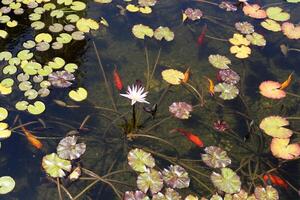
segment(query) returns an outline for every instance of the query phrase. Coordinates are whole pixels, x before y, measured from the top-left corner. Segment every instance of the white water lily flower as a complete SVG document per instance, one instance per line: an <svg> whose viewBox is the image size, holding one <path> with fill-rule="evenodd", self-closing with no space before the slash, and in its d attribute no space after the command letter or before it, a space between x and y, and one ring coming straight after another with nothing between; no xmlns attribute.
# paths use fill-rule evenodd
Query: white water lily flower
<svg viewBox="0 0 300 200"><path fill-rule="evenodd" d="M132 87L128 86L128 88L126 92L126 94L119 94L122 96L127 98L131 100L131 105L133 105L137 102L141 103L145 103L149 104L150 103L145 100L147 99L145 99L148 93L149 92L144 92L145 87L138 86L133 84Z"/></svg>

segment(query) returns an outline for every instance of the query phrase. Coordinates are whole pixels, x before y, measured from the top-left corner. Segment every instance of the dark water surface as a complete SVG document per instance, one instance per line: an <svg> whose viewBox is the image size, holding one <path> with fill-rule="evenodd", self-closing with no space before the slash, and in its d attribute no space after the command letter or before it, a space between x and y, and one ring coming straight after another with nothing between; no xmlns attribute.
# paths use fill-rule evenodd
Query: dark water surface
<svg viewBox="0 0 300 200"><path fill-rule="evenodd" d="M150 65L153 66L160 48L161 54L156 72L147 99L151 103L156 103L168 84L161 79L161 71L169 67L183 71L191 67L193 83L204 90L205 106L196 108L189 120L170 118L151 130L149 134L165 139L176 147L182 158L199 160L201 151L179 134L170 133L171 129L180 127L198 134L207 146L216 145L226 150L232 159L231 169L238 169L241 159L249 155L241 143L213 130L212 123L219 119L225 120L238 135L241 141L246 137L246 143L254 149L259 148L257 135L262 134L259 129L253 132L257 136L249 136L248 124L253 120L254 124L259 124L262 118L272 115L287 116L300 116L299 98L290 96L282 100L269 100L259 94L258 87L261 82L267 80L284 81L290 73L294 71L293 82L288 91L299 95L300 52L291 51L285 57L280 50L280 45L285 44L292 48L300 48L300 40L289 40L281 32L275 33L267 31L258 24L262 21L245 17L241 10L234 12L227 12L211 4L185 0L161 0L154 6L152 15L144 15L126 12L123 16L116 5L126 6L125 1L114 0L109 4L100 4L87 0L87 10L81 15L98 20L103 16L109 23L109 27L103 27L86 35L86 40L67 45L65 49L55 53L40 53L41 59L46 60L59 55L67 61L77 63L80 69L75 73L76 81L71 88L84 87L89 92L87 101L75 104L68 96L69 89L54 89L48 97L43 99L47 108L45 112L37 117L14 109L15 102L24 97L18 92L6 97L0 97L0 105L11 109L7 123L12 124L15 117L18 114L24 123L41 119L47 124L47 129L40 129L40 123L27 127L37 135L43 137L58 137L58 139L43 140L44 148L40 151L30 146L25 138L16 132L9 139L1 141L0 158L0 176L11 175L16 181L16 188L8 195L0 195L0 200L47 200L58 199L56 185L48 179L41 166L42 157L55 151L60 138L65 136L68 131L78 129L85 117L89 116L86 126L88 130L80 131L80 141L87 143L87 151L81 158L82 165L100 175L117 170L130 169L127 163L127 151L134 147L142 147L174 157L174 151L163 143L138 137L135 141L127 141L121 129L122 121L118 121L111 127L111 122L119 116L94 107L98 106L112 108L93 46L93 41L99 51L107 78L120 113L130 112L131 108L127 99L119 96L113 85L112 72L117 67L125 86L130 85L138 79L145 83L146 62L145 55L145 46L148 50ZM240 97L230 101L224 101L217 96L211 97L207 91L207 81L203 76L216 80L216 71L207 60L210 54L219 54L227 56L232 62L231 68L241 76ZM264 48L252 46L252 53L249 58L242 60L229 53L230 43L222 41L231 38L236 31L233 25L239 21L248 21L254 25L257 32L265 36L267 44ZM185 101L195 105L199 102L182 87L172 87L159 106L156 119L145 126L144 130L165 119L169 116L168 106L175 101ZM134 37L131 31L132 26L141 23L154 28L160 26L167 26L176 34L173 42L158 42L153 39L140 40ZM18 28L5 40L0 40L0 51L8 50L15 52L22 48L22 43L34 34L29 21L21 18L22 28ZM300 188L300 161L293 161L283 166L283 170L278 172L296 187ZM100 182L79 199L116 199L111 189ZM300 4L287 4L284 0L270 1L251 1L263 5L274 3L284 3L280 7L291 14L291 21L297 24L300 20ZM182 23L182 10L189 7L200 8L206 18L193 22ZM210 193L196 182L192 181L191 188L180 191L183 196L190 193L200 196L204 195L209 197ZM277 161L269 152L270 137L265 135L265 142L261 158L267 160L275 166ZM80 180L68 186L71 193L75 195L92 182L88 180ZM135 186L136 174L125 173L112 178ZM205 24L208 28L207 35L222 39L218 40L206 37L201 47L197 45L197 39ZM288 191L282 188L279 192L282 199L298 199L297 193L289 187ZM192 162L188 165L210 176L212 170L206 168L202 162ZM79 108L68 108L59 106L54 103L55 98L72 105L79 105ZM300 130L299 121L290 121L294 131ZM136 189L116 184L122 192ZM195 175L213 189L208 178ZM158 159L159 166L163 168L170 163ZM247 120L235 112L245 113L251 118ZM242 185L250 185L246 178L242 178ZM261 164L261 173L270 169ZM292 141L299 142L299 136L293 136ZM145 120L149 115L139 113ZM47 23L51 23L51 19L46 19ZM256 184L263 184L259 179Z"/></svg>

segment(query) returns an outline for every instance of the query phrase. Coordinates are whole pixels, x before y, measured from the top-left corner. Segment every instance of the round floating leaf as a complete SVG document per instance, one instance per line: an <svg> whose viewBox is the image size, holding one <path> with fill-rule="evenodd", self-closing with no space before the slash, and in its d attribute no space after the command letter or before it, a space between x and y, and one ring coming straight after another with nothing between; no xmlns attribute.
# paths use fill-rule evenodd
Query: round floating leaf
<svg viewBox="0 0 300 200"><path fill-rule="evenodd" d="M162 76L163 80L164 80L170 84L174 85L178 85L181 84L181 83L184 78L184 74L180 71L173 69L168 69L161 72Z"/></svg>
<svg viewBox="0 0 300 200"><path fill-rule="evenodd" d="M12 56L11 52L8 51L4 51L0 53L0 61L4 60L7 61L11 59L12 57Z"/></svg>
<svg viewBox="0 0 300 200"><path fill-rule="evenodd" d="M300 156L300 145L299 143L289 144L290 140L291 139L287 139L273 138L270 147L271 147L271 151L274 156L278 158L286 159L287 160L291 160L295 158Z"/></svg>
<svg viewBox="0 0 300 200"><path fill-rule="evenodd" d="M207 153L205 154L201 154L202 159L204 163L210 167L215 168L222 168L228 166L230 163L231 165L231 159L228 157L227 152L218 147L214 146L210 146L208 147L207 147L203 150Z"/></svg>
<svg viewBox="0 0 300 200"><path fill-rule="evenodd" d="M0 30L0 37L4 39L8 36L8 33L4 30Z"/></svg>
<svg viewBox="0 0 300 200"><path fill-rule="evenodd" d="M66 20L67 20L72 23L78 22L77 21L81 18L77 15L75 14L71 14L66 16Z"/></svg>
<svg viewBox="0 0 300 200"><path fill-rule="evenodd" d="M281 22L286 21L290 19L290 14L286 12L283 12L283 9L279 7L269 7L266 11L266 13L268 17L269 18L276 21L280 21Z"/></svg>
<svg viewBox="0 0 300 200"><path fill-rule="evenodd" d="M44 67L38 70L38 74L42 76L47 76L53 72L52 68L49 66L44 66Z"/></svg>
<svg viewBox="0 0 300 200"><path fill-rule="evenodd" d="M132 149L128 154L128 163L131 167L134 170L138 172L146 172L148 169L149 168L147 167L152 168L155 166L155 161L151 154L146 152L141 149L135 148L137 149Z"/></svg>
<svg viewBox="0 0 300 200"><path fill-rule="evenodd" d="M63 25L58 23L55 23L49 26L49 30L54 33L57 33L62 31L63 29Z"/></svg>
<svg viewBox="0 0 300 200"><path fill-rule="evenodd" d="M3 85L5 87L12 87L14 84L14 80L11 78L6 78L1 81L1 85Z"/></svg>
<svg viewBox="0 0 300 200"><path fill-rule="evenodd" d="M300 39L300 25L295 25L289 22L284 22L281 27L284 34L285 35L290 39Z"/></svg>
<svg viewBox="0 0 300 200"><path fill-rule="evenodd" d="M224 99L225 100L230 100L236 98L239 93L239 92L238 88L234 85L225 83L221 83L217 84L214 88L215 93L216 92L220 92L221 94L220 93L220 98Z"/></svg>
<svg viewBox="0 0 300 200"><path fill-rule="evenodd" d="M74 73L76 70L77 68L78 70L78 66L74 63L67 63L69 64L65 65L64 69L66 69L64 70L70 73Z"/></svg>
<svg viewBox="0 0 300 200"><path fill-rule="evenodd" d="M171 188L166 188L165 191L165 193L163 194L160 192L156 194L153 195L152 200L182 200L182 198L178 192Z"/></svg>
<svg viewBox="0 0 300 200"><path fill-rule="evenodd" d="M40 101L35 101L37 102L33 102L35 103L33 104L28 105L27 110L30 113L34 115L38 115L44 112L46 107L45 108L45 104L44 103Z"/></svg>
<svg viewBox="0 0 300 200"><path fill-rule="evenodd" d="M72 36L70 34L66 33L62 33L59 35L60 36L56 38L57 42L64 44L70 43L72 40Z"/></svg>
<svg viewBox="0 0 300 200"><path fill-rule="evenodd" d="M32 86L31 82L27 81L24 81L20 83L19 86L18 86L21 91L26 91L32 88Z"/></svg>
<svg viewBox="0 0 300 200"><path fill-rule="evenodd" d="M6 15L2 15L1 17L0 15L0 23L5 23L9 22L11 18L10 17Z"/></svg>
<svg viewBox="0 0 300 200"><path fill-rule="evenodd" d="M37 75L33 77L33 82L37 83L41 83L39 82L43 81L43 76L39 75Z"/></svg>
<svg viewBox="0 0 300 200"><path fill-rule="evenodd" d="M253 18L258 19L263 19L267 17L266 11L262 9L261 8L258 4L250 4L248 3L243 6L243 10L244 14Z"/></svg>
<svg viewBox="0 0 300 200"><path fill-rule="evenodd" d="M18 101L15 106L16 109L22 111L23 111L27 110L29 103L26 101Z"/></svg>
<svg viewBox="0 0 300 200"><path fill-rule="evenodd" d="M169 169L164 169L162 173L163 175L163 179L168 186L172 188L176 188L180 189L184 188L188 188L190 183L190 179L188 175L188 174L184 168L178 165L171 165L170 164Z"/></svg>
<svg viewBox="0 0 300 200"><path fill-rule="evenodd" d="M145 7L141 7L140 6L139 11L144 14L148 14L152 13L152 11L151 7L147 6Z"/></svg>
<svg viewBox="0 0 300 200"><path fill-rule="evenodd" d="M76 27L72 24L69 24L65 25L63 29L68 32L73 32L74 31Z"/></svg>
<svg viewBox="0 0 300 200"><path fill-rule="evenodd" d="M77 143L78 137L74 136L69 136L64 138L59 142L59 143L57 147L57 154L58 154L60 158L71 160L78 159L86 150L86 144L84 143Z"/></svg>
<svg viewBox="0 0 300 200"><path fill-rule="evenodd" d="M44 4L43 8L47 11L54 10L56 7L56 5L52 3L48 3Z"/></svg>
<svg viewBox="0 0 300 200"><path fill-rule="evenodd" d="M42 68L41 64L40 64L36 62L29 62L23 67L23 70L26 74L31 75L36 75L38 71L38 70Z"/></svg>
<svg viewBox="0 0 300 200"><path fill-rule="evenodd" d="M222 191L230 194L239 192L241 188L241 182L239 177L232 169L228 168L221 168L221 174L214 172L212 174L210 178L214 185L216 187L220 190Z"/></svg>
<svg viewBox="0 0 300 200"><path fill-rule="evenodd" d="M19 58L15 57L14 57L10 59L9 59L8 63L11 65L14 65L15 66L20 64L21 60Z"/></svg>
<svg viewBox="0 0 300 200"><path fill-rule="evenodd" d="M32 13L29 15L29 19L32 21L37 21L41 19L41 14L36 13Z"/></svg>
<svg viewBox="0 0 300 200"><path fill-rule="evenodd" d="M57 3L60 4L71 5L73 1L74 0L57 0Z"/></svg>
<svg viewBox="0 0 300 200"><path fill-rule="evenodd" d="M38 44L37 42L36 49L38 51L46 51L50 48L50 44L46 42L39 42Z"/></svg>
<svg viewBox="0 0 300 200"><path fill-rule="evenodd" d="M131 4L129 4L126 6L126 10L130 12L138 12L139 11L139 7L135 5Z"/></svg>
<svg viewBox="0 0 300 200"><path fill-rule="evenodd" d="M79 31L76 31L71 34L71 35L74 40L83 40L85 37L83 32Z"/></svg>
<svg viewBox="0 0 300 200"><path fill-rule="evenodd" d="M12 91L12 87L7 87L3 85L2 84L1 82L0 87L0 94L5 95L7 95L11 93Z"/></svg>
<svg viewBox="0 0 300 200"><path fill-rule="evenodd" d="M284 127L289 125L289 123L285 118L278 116L270 116L265 118L261 121L261 122L259 126L266 134L271 136L274 137L284 139L291 137L293 133L290 129Z"/></svg>
<svg viewBox="0 0 300 200"><path fill-rule="evenodd" d="M257 186L255 189L254 194L257 200L279 200L279 196L278 191L274 188L271 186L269 185L265 188L261 186Z"/></svg>
<svg viewBox="0 0 300 200"><path fill-rule="evenodd" d="M134 36L140 39L144 39L146 35L147 36L151 38L152 36L153 38L154 33L152 29L148 26L146 26L142 24L137 24L139 25L134 25L132 29L132 34L133 32Z"/></svg>
<svg viewBox="0 0 300 200"><path fill-rule="evenodd" d="M14 189L15 185L15 182L13 178L9 176L4 176L0 177L0 194L6 194L10 192Z"/></svg>
<svg viewBox="0 0 300 200"><path fill-rule="evenodd" d="M21 82L29 80L30 76L29 75L24 73L20 73L19 75L18 73L17 79L20 83Z"/></svg>
<svg viewBox="0 0 300 200"><path fill-rule="evenodd" d="M236 46L243 45L247 46L250 45L250 41L241 34L237 33L235 33L232 38L229 39L229 42L232 44Z"/></svg>
<svg viewBox="0 0 300 200"><path fill-rule="evenodd" d="M208 58L208 59L210 63L211 64L215 67L219 69L227 69L230 67L227 65L231 64L231 62L226 56L222 56L222 55L217 54L215 55L210 55Z"/></svg>
<svg viewBox="0 0 300 200"><path fill-rule="evenodd" d="M230 52L233 54L235 54L235 57L242 59L248 58L251 53L251 49L247 46L241 45L243 46L238 47L240 46L233 46L230 48Z"/></svg>
<svg viewBox="0 0 300 200"><path fill-rule="evenodd" d="M162 40L163 38L167 41L172 41L174 38L174 33L167 27L163 27L161 26L157 28L154 32L154 37L158 40Z"/></svg>
<svg viewBox="0 0 300 200"><path fill-rule="evenodd" d="M50 67L53 69L58 69L62 68L65 64L65 63L64 59L63 59L59 57L55 57L53 60L53 62L49 62L48 65Z"/></svg>
<svg viewBox="0 0 300 200"><path fill-rule="evenodd" d="M111 3L113 1L111 0L94 0L95 2L104 4Z"/></svg>
<svg viewBox="0 0 300 200"><path fill-rule="evenodd" d="M6 123L0 122L0 139L5 139L10 137L12 132L10 132L12 131L8 129L8 124Z"/></svg>
<svg viewBox="0 0 300 200"><path fill-rule="evenodd" d="M31 100L35 99L38 95L38 92L37 91L33 89L31 89L27 90L24 94L25 97L27 97L27 99Z"/></svg>
<svg viewBox="0 0 300 200"><path fill-rule="evenodd" d="M52 177L55 178L59 177L63 177L66 175L64 171L64 170L70 172L72 167L71 162L68 160L60 159L56 153L51 153L53 154L49 154L43 157L42 164L42 166L46 172L48 174Z"/></svg>
<svg viewBox="0 0 300 200"><path fill-rule="evenodd" d="M265 81L261 83L259 87L260 93L262 95L268 98L275 99L280 99L285 97L286 96L286 92L284 90L278 89L282 86L281 85L279 82L271 81Z"/></svg>
<svg viewBox="0 0 300 200"><path fill-rule="evenodd" d="M266 21L261 22L261 26L266 29L274 32L277 32L281 31L281 25L277 22L273 20L269 19L264 20Z"/></svg>
<svg viewBox="0 0 300 200"><path fill-rule="evenodd" d="M44 80L44 81L41 82L40 85L41 88L46 88L52 85L51 84L49 81Z"/></svg>
<svg viewBox="0 0 300 200"><path fill-rule="evenodd" d="M36 43L32 40L28 40L23 43L23 47L27 49L31 49L31 48L35 47Z"/></svg>
<svg viewBox="0 0 300 200"><path fill-rule="evenodd" d="M10 74L11 75L16 73L17 72L17 68L13 65L8 65L4 67L3 70L3 74Z"/></svg>
<svg viewBox="0 0 300 200"><path fill-rule="evenodd" d="M41 14L43 14L45 11L45 9L41 7L37 7L34 9L34 13Z"/></svg>
<svg viewBox="0 0 300 200"><path fill-rule="evenodd" d="M7 22L6 25L11 28L14 27L15 27L19 24L18 23L16 20L12 20L12 21Z"/></svg>
<svg viewBox="0 0 300 200"><path fill-rule="evenodd" d="M27 50L23 50L19 52L18 52L17 56L21 61L22 59L22 61L31 59L33 57L33 53L26 49Z"/></svg>
<svg viewBox="0 0 300 200"><path fill-rule="evenodd" d="M46 88L40 88L42 89L38 90L38 95L39 93L40 97L45 97L49 95L50 94L50 90Z"/></svg>
<svg viewBox="0 0 300 200"><path fill-rule="evenodd" d="M83 18L79 19L76 23L76 26L79 31L85 32L89 32L91 30L95 30L99 29L99 25L95 20L91 19L88 19Z"/></svg>
<svg viewBox="0 0 300 200"><path fill-rule="evenodd" d="M137 185L138 189L145 193L150 189L151 193L154 194L158 192L162 189L163 185L163 181L161 173L155 170L155 169L151 169L146 172L140 174L137 179Z"/></svg>
<svg viewBox="0 0 300 200"><path fill-rule="evenodd" d="M54 17L58 19L63 17L64 16L64 12L61 10L52 10L50 14L51 17Z"/></svg>
<svg viewBox="0 0 300 200"><path fill-rule="evenodd" d="M266 41L263 35L259 34L255 32L254 33L247 35L246 34L247 41L248 39L251 43L252 44L258 46L264 46L266 45Z"/></svg>
<svg viewBox="0 0 300 200"><path fill-rule="evenodd" d="M8 115L8 112L5 108L1 107L0 108L0 121L2 121L6 119Z"/></svg>
<svg viewBox="0 0 300 200"><path fill-rule="evenodd" d="M41 42L45 42L50 43L52 40L52 36L48 33L41 33L37 35L36 34L35 40L37 43Z"/></svg>
<svg viewBox="0 0 300 200"><path fill-rule="evenodd" d="M72 10L77 11L81 11L85 9L86 8L86 4L84 2L78 1L74 1L70 7Z"/></svg>
<svg viewBox="0 0 300 200"><path fill-rule="evenodd" d="M76 90L71 90L69 93L69 97L73 100L78 102L81 101L85 100L87 98L88 92L86 91L87 90L81 87L80 87Z"/></svg>

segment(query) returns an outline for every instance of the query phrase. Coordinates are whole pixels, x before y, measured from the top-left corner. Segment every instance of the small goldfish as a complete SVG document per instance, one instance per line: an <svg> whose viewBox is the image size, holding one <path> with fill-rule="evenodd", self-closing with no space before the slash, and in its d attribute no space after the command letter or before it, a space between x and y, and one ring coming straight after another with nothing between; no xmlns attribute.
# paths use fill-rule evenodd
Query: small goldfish
<svg viewBox="0 0 300 200"><path fill-rule="evenodd" d="M187 83L190 77L190 68L189 68L185 71L184 76L184 78L182 80L183 83Z"/></svg>
<svg viewBox="0 0 300 200"><path fill-rule="evenodd" d="M176 131L180 133L186 137L187 137L187 139L199 147L204 147L204 144L202 140L196 135L192 133L181 128L176 128L172 130L171 131L171 132L175 132Z"/></svg>
<svg viewBox="0 0 300 200"><path fill-rule="evenodd" d="M116 68L116 66L113 72L114 83L117 89L120 91L123 89L123 84L119 74Z"/></svg>
<svg viewBox="0 0 300 200"><path fill-rule="evenodd" d="M25 135L29 143L33 146L38 149L41 149L43 145L40 140L39 140L31 133L24 127L21 127L21 128Z"/></svg>
<svg viewBox="0 0 300 200"><path fill-rule="evenodd" d="M215 92L214 91L214 83L210 78L206 77L205 77L208 81L209 82L209 86L208 90L211 96L213 96Z"/></svg>
<svg viewBox="0 0 300 200"><path fill-rule="evenodd" d="M265 182L270 184L271 183L273 185L282 187L286 189L288 188L288 183L287 185L286 181L279 177L275 175L269 174L265 174L263 177L263 179Z"/></svg>
<svg viewBox="0 0 300 200"><path fill-rule="evenodd" d="M281 83L281 87L279 89L283 90L283 89L287 88L290 84L292 80L292 79L293 71L283 83Z"/></svg>
<svg viewBox="0 0 300 200"><path fill-rule="evenodd" d="M202 29L201 33L198 38L197 40L197 44L198 46L202 45L204 39L206 34L207 29L207 25L205 24L204 28Z"/></svg>

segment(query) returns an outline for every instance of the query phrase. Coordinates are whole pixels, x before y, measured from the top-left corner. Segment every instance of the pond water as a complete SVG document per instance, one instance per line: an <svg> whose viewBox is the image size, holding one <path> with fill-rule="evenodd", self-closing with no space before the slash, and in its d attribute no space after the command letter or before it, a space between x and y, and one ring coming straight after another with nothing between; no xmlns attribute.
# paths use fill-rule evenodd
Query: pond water
<svg viewBox="0 0 300 200"><path fill-rule="evenodd" d="M8 110L8 117L2 122L8 124L12 133L10 137L1 140L0 159L0 176L11 176L15 181L15 188L9 193L0 195L0 199L9 200L34 200L73 199L100 200L119 199L127 191L137 191L136 179L142 173L132 169L127 160L127 153L133 149L138 148L151 153L156 163L155 170L162 171L170 165L180 165L188 172L190 180L189 188L175 189L183 198L174 197L168 199L183 199L189 194L210 199L223 199L212 195L218 194L223 197L227 193L236 193L242 189L251 194L256 191L256 199L278 199L274 193L269 197L259 197L259 187L273 186L281 199L299 199L298 192L300 186L299 101L300 94L299 82L300 44L299 39L300 3L288 3L284 0L249 0L247 4L231 0L237 11L227 11L218 6L222 1L160 0L152 7L152 13L146 14L125 10L128 4L136 5L137 11L141 8L136 1L114 0L110 3L78 0L86 4L86 8L74 4L75 0L34 1L29 9L26 3L31 1L9 1L1 0L0 29L9 32L5 39L0 38L0 52L10 51L15 59L16 70L9 68L10 74L4 71L11 58L1 52L1 80L8 78L14 79L11 94L4 94L3 81L0 90L0 106ZM30 75L29 84L36 90L41 89L40 81L34 82L33 77L39 73L37 68L26 65L26 59L30 62L41 63L42 69L52 61L52 71L64 70L58 61L53 61L54 57L61 57L67 63L75 63L79 68L71 71L75 78L69 88L55 88L55 83L47 87L51 93L45 97L23 96L29 88L19 90L19 84L27 80L20 81L17 77L22 72ZM73 182L68 179L69 172L59 179L48 175L42 165L43 156L55 153L58 144L65 136L78 136L78 141L86 144L86 151L80 158L72 161L73 169L80 165L82 176ZM256 32L266 39L266 45L243 44L250 47L251 51L247 58L239 58L229 51L235 45L228 41L236 33L240 33L235 27L235 22L250 22ZM262 27L261 22L265 20L247 16L242 10L248 5L258 4L265 10L271 7L279 7L291 15L288 19L278 20L281 11L269 14L269 18L275 18L279 24L292 23L297 27L284 35L284 31L272 32ZM227 176L234 171L239 177L240 184L230 182L235 176L219 179L213 184L210 179L213 174L219 177L222 170L206 165L200 156L205 153L204 147L217 146L226 151L232 163L224 169L232 169ZM221 97L217 87L223 87L219 70L210 63L208 57L217 54L227 57L232 62L228 66L239 75L240 81L233 87L239 91L238 96L231 91ZM137 38L132 32L132 28L139 23L148 26L154 30L160 26L167 27L175 34L172 41L158 40L153 37ZM130 105L131 101L120 95L126 93L127 85L142 84L148 91L146 99L151 104L136 103L134 107ZM169 106L174 102L185 102L194 106L188 119L178 119L169 112ZM190 68L190 76L186 83L170 84L162 78L162 72L168 69L180 70L180 76ZM47 48L48 42L50 49L38 52L38 46L30 48L31 56L25 51L23 56L17 53L25 49L24 44L27 40L44 41L39 48ZM16 104L21 101L28 101L30 105L41 100L47 109L40 114L40 109L25 106L24 111L16 110ZM54 23L75 25L68 36L59 35L67 30L52 32L47 29ZM87 98L82 101L73 101L68 93L81 87L87 91ZM22 125L42 142L43 147L39 149L33 146L25 135ZM193 21L188 14L183 21L183 13L187 8L200 9L204 15ZM274 81L277 86L266 86L273 99L260 94L259 85L266 80ZM77 14L80 18L96 20L83 22L80 27L66 17L71 14ZM79 29L84 30L88 27L95 30L88 30L83 34L86 38L78 40L72 39L71 33ZM114 83L114 76L117 72L121 78L124 87L119 92ZM51 8L49 2L54 3L56 12L35 9L33 5L41 7L47 4ZM218 120L227 124L226 131L216 130L215 124ZM268 127L262 130L261 121L269 116L278 116L269 120ZM281 144L289 139L286 144L271 150L270 146L277 138ZM157 110L154 115L143 110L144 105L149 109L157 103ZM10 16L9 21L16 20L19 25L10 28L4 15ZM19 6L13 2L19 2L24 11L22 15L12 14ZM287 78L292 73L292 79L287 88L279 89ZM269 177L268 181L264 180L265 174L275 176L284 183L280 184ZM176 81L177 72L165 79ZM35 37L41 33L50 33L40 39ZM10 12L4 13L7 6L13 7ZM291 130L295 134L286 137L287 132ZM51 47L62 44L62 48L54 49ZM296 35L297 39L290 39L286 36ZM42 79L49 80L46 71ZM16 60L25 62L22 67ZM214 81L215 88L207 79ZM41 27L39 31L30 26ZM196 141L195 137L201 138L200 143ZM258 11L249 9L256 15ZM145 0L141 3L156 1ZM230 100L223 100L226 95ZM79 99L85 95L77 95ZM278 139L280 134L286 134ZM290 50L284 52L285 47ZM162 192L166 191L166 185Z"/></svg>

